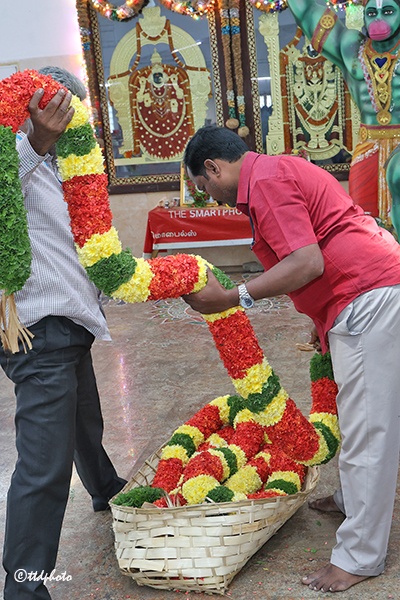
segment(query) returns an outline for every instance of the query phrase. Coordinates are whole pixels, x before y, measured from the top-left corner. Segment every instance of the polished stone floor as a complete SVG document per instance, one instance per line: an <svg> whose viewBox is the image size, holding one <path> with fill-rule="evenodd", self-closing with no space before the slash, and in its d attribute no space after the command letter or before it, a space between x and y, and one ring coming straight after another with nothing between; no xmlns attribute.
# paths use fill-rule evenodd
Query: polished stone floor
<svg viewBox="0 0 400 600"><path fill-rule="evenodd" d="M120 475L128 479L159 446L170 437L171 432L205 404L217 396L233 392L232 385L217 354L207 327L199 316L180 299L139 305L126 305L104 300L105 310L113 338L113 342L96 342L93 351L105 422L104 443ZM119 571L113 547L112 517L110 513L92 513L90 499L74 474L60 545L57 572L67 574L69 581L52 582L49 586L53 600L170 600L181 597L193 599L207 597L203 594L158 590L145 586L139 586ZM300 578L328 561L336 529L341 520L340 514L319 514L304 505L249 561L232 582L225 595L233 600L298 600L315 598L322 595L300 584ZM280 377L283 386L306 415L310 407L308 367L311 353L299 351L295 344L309 341L309 320L296 313L286 296L258 302L248 314L269 362ZM380 577L368 580L341 594L340 598L358 600L400 599L399 517L400 506L397 502L394 516L386 572ZM0 483L0 511L1 539L3 534L6 492L15 461L13 421L14 401L12 386L1 371L0 378L0 410L1 420L0 451L1 460ZM320 480L313 498L332 492L337 482L336 458L330 463L322 467ZM247 278L247 274L233 274L235 281Z"/></svg>

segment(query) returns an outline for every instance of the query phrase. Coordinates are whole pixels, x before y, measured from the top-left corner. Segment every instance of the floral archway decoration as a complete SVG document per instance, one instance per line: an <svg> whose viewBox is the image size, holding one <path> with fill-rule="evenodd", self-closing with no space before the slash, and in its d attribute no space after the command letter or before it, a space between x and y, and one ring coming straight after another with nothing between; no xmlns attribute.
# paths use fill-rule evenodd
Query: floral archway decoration
<svg viewBox="0 0 400 600"><path fill-rule="evenodd" d="M124 4L117 6L105 0L89 0L92 7L103 17L114 21L125 22L137 17L150 0L127 0ZM208 12L214 9L217 0L160 0L160 3L168 9L174 12L185 15L190 16L195 19L206 16Z"/></svg>
<svg viewBox="0 0 400 600"><path fill-rule="evenodd" d="M110 20L122 22L128 21L138 16L144 7L148 4L149 0L128 0L119 6L117 6L105 0L89 0L92 7L102 16Z"/></svg>

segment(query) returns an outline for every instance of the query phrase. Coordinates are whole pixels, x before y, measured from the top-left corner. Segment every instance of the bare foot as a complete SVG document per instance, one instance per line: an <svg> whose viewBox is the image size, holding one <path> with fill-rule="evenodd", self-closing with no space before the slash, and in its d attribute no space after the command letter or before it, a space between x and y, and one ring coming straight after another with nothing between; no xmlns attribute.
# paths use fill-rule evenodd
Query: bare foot
<svg viewBox="0 0 400 600"><path fill-rule="evenodd" d="M342 512L337 505L334 500L333 495L321 498L309 502L308 505L311 509L318 510L324 512Z"/></svg>
<svg viewBox="0 0 400 600"><path fill-rule="evenodd" d="M307 576L302 578L302 583L314 591L329 592L337 592L344 591L356 584L370 577L366 576L360 576L351 574L332 564L330 564Z"/></svg>

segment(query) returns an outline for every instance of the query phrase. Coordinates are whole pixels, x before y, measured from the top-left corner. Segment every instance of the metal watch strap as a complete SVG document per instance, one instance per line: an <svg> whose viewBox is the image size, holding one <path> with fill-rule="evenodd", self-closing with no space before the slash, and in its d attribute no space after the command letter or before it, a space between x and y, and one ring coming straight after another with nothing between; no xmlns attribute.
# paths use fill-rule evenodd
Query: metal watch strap
<svg viewBox="0 0 400 600"><path fill-rule="evenodd" d="M254 300L248 291L245 283L241 283L238 287L239 298L240 304L246 308L251 308L254 304Z"/></svg>

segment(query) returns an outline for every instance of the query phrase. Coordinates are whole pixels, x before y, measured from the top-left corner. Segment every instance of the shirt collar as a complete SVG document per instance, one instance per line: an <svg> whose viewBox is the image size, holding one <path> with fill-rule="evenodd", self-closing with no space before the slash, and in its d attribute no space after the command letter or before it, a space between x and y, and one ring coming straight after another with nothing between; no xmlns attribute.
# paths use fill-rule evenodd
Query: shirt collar
<svg viewBox="0 0 400 600"><path fill-rule="evenodd" d="M253 166L256 160L260 156L257 152L249 151L245 156L241 167L238 188L237 199L236 206L238 210L247 215L249 215L249 206L250 178Z"/></svg>

